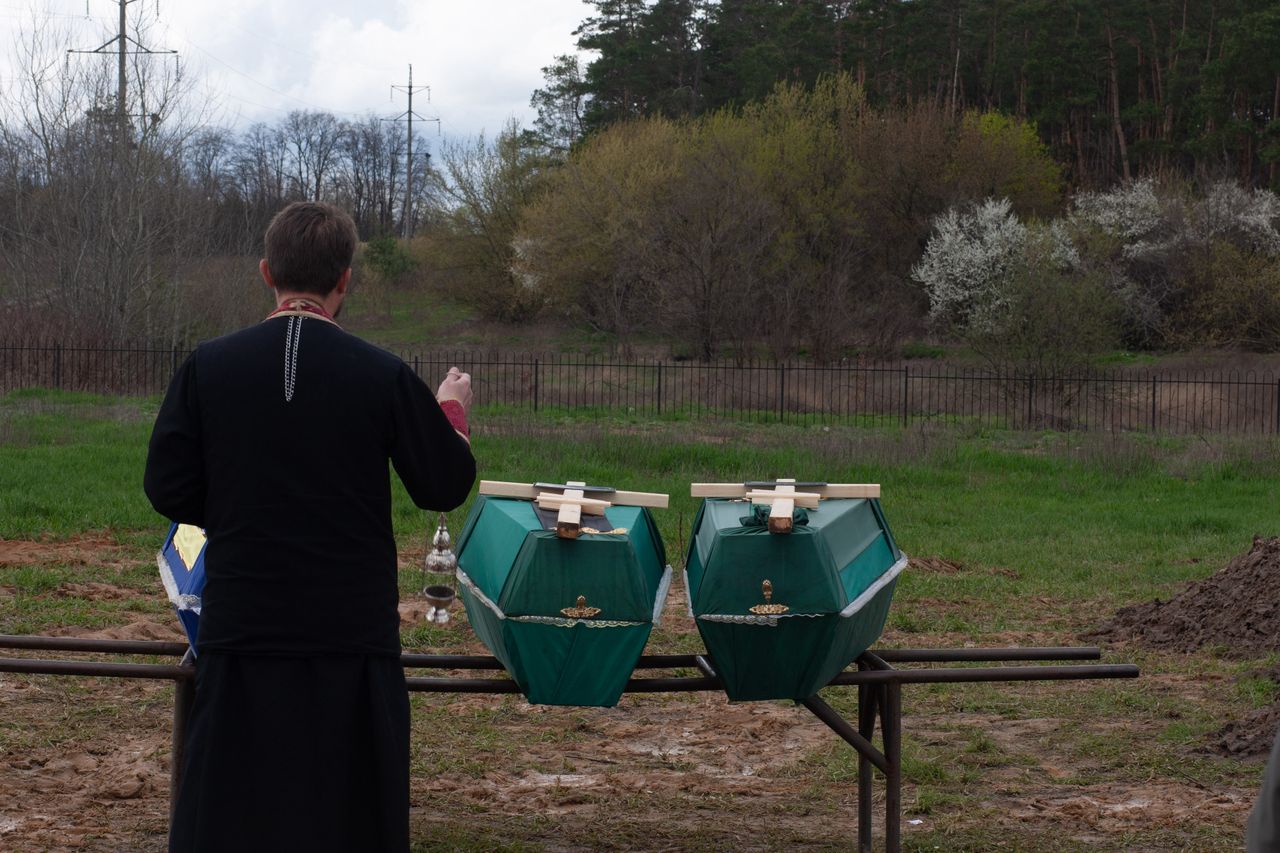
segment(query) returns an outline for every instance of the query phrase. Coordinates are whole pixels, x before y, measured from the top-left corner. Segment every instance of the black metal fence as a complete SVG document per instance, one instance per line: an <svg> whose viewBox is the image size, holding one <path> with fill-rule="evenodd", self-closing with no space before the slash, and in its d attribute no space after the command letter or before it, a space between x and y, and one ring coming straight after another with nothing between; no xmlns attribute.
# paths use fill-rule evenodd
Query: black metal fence
<svg viewBox="0 0 1280 853"><path fill-rule="evenodd" d="M502 355L457 351L400 354L431 385L455 364L472 374L476 405L514 411L627 413L645 417L712 418L805 424L857 423L884 425L939 421L1018 430L1089 430L1187 433L1280 434L1280 378L1268 371L1137 371L1122 368L1082 376L1049 378L1009 376L939 364L830 364L738 362L636 361L573 355ZM177 347L0 344L0 392L32 387L57 388L105 394L160 394L188 351Z"/></svg>

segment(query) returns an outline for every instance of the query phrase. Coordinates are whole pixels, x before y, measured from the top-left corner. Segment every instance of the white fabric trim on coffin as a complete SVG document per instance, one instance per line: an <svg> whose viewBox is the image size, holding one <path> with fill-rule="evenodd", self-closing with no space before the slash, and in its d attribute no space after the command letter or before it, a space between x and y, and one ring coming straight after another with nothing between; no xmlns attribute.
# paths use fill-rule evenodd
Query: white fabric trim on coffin
<svg viewBox="0 0 1280 853"><path fill-rule="evenodd" d="M837 614L841 618L851 618L877 595L887 584L891 582L904 570L908 563L908 557L904 555L861 594ZM775 627L780 619L801 617L814 618L833 614L809 613L789 613L780 615L716 614L706 614L695 617L706 621ZM690 610L692 616L692 604Z"/></svg>
<svg viewBox="0 0 1280 853"><path fill-rule="evenodd" d="M660 623L662 614L673 576L673 569L669 563L665 568L656 593L654 608L651 621L656 628Z"/></svg>
<svg viewBox="0 0 1280 853"><path fill-rule="evenodd" d="M157 553L157 564L167 596L171 603L177 610L194 612L198 616L201 612L201 601L199 596L180 593L170 567L162 552Z"/></svg>
<svg viewBox="0 0 1280 853"><path fill-rule="evenodd" d="M486 596L461 568L456 570L456 577L458 581L480 601L483 605L489 609L501 620L508 618L504 612L491 600Z"/></svg>
<svg viewBox="0 0 1280 853"><path fill-rule="evenodd" d="M855 614L888 584L894 580L905 568L909 561L905 553L901 558L847 606L841 610L839 615L843 618L848 618Z"/></svg>
<svg viewBox="0 0 1280 853"><path fill-rule="evenodd" d="M559 627L573 627L579 624L592 628L629 627L644 625L648 623L634 621L612 620L578 619L556 616L540 616L536 615L520 616L507 616L492 600L487 597L469 577L459 568L456 572L456 576L460 583L500 619L526 623L551 625Z"/></svg>
<svg viewBox="0 0 1280 853"><path fill-rule="evenodd" d="M819 613L791 613L776 615L734 614L705 614L695 617L705 621L773 627L776 627L781 619L796 618L818 618L831 615Z"/></svg>
<svg viewBox="0 0 1280 853"><path fill-rule="evenodd" d="M649 623L631 621L587 619L531 615L523 616L507 617L510 621L537 624L542 624L570 628L580 625L590 628L606 628L643 626Z"/></svg>
<svg viewBox="0 0 1280 853"><path fill-rule="evenodd" d="M687 569L683 571L684 579L684 584L685 598L687 609L687 613L690 618L695 618L695 614L693 609L689 579Z"/></svg>

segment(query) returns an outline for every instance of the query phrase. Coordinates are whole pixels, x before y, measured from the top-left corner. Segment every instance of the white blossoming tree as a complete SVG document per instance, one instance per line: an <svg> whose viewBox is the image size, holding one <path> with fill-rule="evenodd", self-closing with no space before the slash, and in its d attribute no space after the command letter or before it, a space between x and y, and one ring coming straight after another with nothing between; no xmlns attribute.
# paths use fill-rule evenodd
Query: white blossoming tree
<svg viewBox="0 0 1280 853"><path fill-rule="evenodd" d="M992 199L965 211L952 209L935 221L935 231L912 275L929 296L931 318L939 326L963 338L999 373L1010 376L1057 377L1082 373L1096 355L1115 344L1115 300L1084 263L1064 222L1023 224L1005 199ZM1074 393L1074 385L1060 384L1056 390L1064 397Z"/></svg>
<svg viewBox="0 0 1280 853"><path fill-rule="evenodd" d="M1190 241L1206 244L1216 240L1227 240L1242 251L1253 252L1272 258L1280 257L1280 197L1270 190L1258 189L1248 190L1231 181L1220 181L1210 186L1202 199L1192 208L1186 224L1187 237Z"/></svg>
<svg viewBox="0 0 1280 853"><path fill-rule="evenodd" d="M1003 300L1003 291L1014 267L1021 262L1027 238L1027 227L1019 221L1009 199L987 199L970 210L951 209L935 220L934 233L927 244L922 260L912 268L912 277L923 286L929 299L931 320L942 326L962 330L988 326L996 320Z"/></svg>
<svg viewBox="0 0 1280 853"><path fill-rule="evenodd" d="M1074 348L1086 354L1108 344L1118 323L1123 342L1136 347L1217 345L1280 350L1280 197L1268 190L1245 188L1228 181L1210 184L1200 196L1144 178L1106 191L1082 193L1074 199L1069 213L1046 224L1021 222L1006 199L992 199L968 208L953 208L935 220L933 234L911 275L927 294L933 323L1007 365L1015 348L1019 370L1041 371L1046 358L1060 368L1083 363L1064 358L1060 349Z"/></svg>

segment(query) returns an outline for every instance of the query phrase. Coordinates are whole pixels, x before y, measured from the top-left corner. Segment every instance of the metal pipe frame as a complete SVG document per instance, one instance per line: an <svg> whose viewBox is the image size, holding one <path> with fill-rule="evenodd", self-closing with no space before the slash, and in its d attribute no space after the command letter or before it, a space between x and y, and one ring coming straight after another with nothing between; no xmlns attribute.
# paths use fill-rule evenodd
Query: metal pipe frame
<svg viewBox="0 0 1280 853"><path fill-rule="evenodd" d="M1132 664L931 667L895 670L893 663L957 664L1100 660L1102 652L1096 647L1000 647L953 649L888 649L864 652L857 660L857 670L839 673L828 687L857 686L858 715L856 728L817 694L797 701L855 749L859 757L857 850L861 853L871 853L873 834L873 768L885 777L885 852L900 853L901 841L902 774L901 761L901 691L904 684L1047 681L1137 678L1140 670ZM170 816L176 803L185 749L185 733L194 700L194 655L185 644L159 641L130 641L30 636L0 635L0 649L182 658L179 665L0 657L0 672L170 680L176 683L171 763ZM642 655L636 670L693 669L698 676L658 676L628 679L624 693L721 691L723 686L710 655L665 655ZM512 678L441 676L405 676L409 692L511 694L521 692ZM400 657L406 669L503 671L503 664L492 656L406 653ZM880 723L882 750L873 744L877 719Z"/></svg>

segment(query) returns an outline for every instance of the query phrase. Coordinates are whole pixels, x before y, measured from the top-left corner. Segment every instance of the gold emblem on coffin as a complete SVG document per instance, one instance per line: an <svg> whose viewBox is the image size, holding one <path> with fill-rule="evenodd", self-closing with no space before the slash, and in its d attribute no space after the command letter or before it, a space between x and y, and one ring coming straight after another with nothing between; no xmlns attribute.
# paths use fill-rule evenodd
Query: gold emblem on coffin
<svg viewBox="0 0 1280 853"><path fill-rule="evenodd" d="M174 546L184 566L188 572L192 571L199 556L206 543L206 536L202 529L193 525L179 524L173 539Z"/></svg>
<svg viewBox="0 0 1280 853"><path fill-rule="evenodd" d="M600 608L592 607L587 606L587 601L585 597L581 595L577 597L576 606L561 609L561 613L566 617L573 618L586 619L593 618L601 612Z"/></svg>
<svg viewBox="0 0 1280 853"><path fill-rule="evenodd" d="M750 608L750 612L757 615L782 615L789 611L789 606L781 604L775 604L771 603L773 588L771 581L766 579L762 584L762 592L765 602L754 606Z"/></svg>

